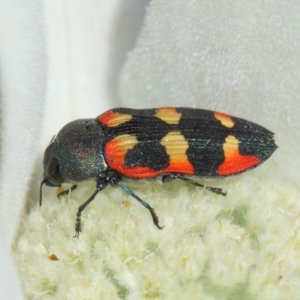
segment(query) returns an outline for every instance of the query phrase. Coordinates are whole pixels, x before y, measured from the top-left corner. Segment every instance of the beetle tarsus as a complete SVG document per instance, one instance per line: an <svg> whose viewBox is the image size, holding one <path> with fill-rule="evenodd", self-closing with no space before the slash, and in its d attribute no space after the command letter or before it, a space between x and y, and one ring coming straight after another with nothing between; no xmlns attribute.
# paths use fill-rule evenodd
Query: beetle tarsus
<svg viewBox="0 0 300 300"><path fill-rule="evenodd" d="M177 179L184 181L195 186L205 188L205 189L217 194L221 195L226 196L227 192L225 190L224 192L222 188L207 186L202 184L191 180L186 177L175 174L167 174L162 177L162 181L163 183L171 181Z"/></svg>

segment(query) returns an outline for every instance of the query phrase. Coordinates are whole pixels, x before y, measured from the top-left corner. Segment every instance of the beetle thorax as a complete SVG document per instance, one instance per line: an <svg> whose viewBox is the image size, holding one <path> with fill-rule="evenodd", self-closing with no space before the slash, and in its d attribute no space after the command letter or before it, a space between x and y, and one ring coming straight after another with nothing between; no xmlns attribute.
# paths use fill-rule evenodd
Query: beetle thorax
<svg viewBox="0 0 300 300"><path fill-rule="evenodd" d="M49 161L55 157L58 161L60 173L65 183L66 182L74 183L95 178L102 172L107 170L107 166L103 154L103 148L104 138L101 126L95 119L81 119L72 122L63 127L54 140L46 150L44 158L44 167L46 167Z"/></svg>

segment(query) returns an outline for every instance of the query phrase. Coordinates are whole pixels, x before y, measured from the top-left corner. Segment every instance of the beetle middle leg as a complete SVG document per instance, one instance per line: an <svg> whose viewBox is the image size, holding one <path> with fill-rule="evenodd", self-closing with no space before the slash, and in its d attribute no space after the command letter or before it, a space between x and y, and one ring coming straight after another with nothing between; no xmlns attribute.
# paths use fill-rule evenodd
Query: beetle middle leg
<svg viewBox="0 0 300 300"><path fill-rule="evenodd" d="M162 177L162 181L163 183L171 181L177 179L184 181L195 186L201 187L206 189L214 193L226 196L227 192L224 192L222 188L213 187L204 185L202 184L189 179L189 178L180 175L174 174L167 174Z"/></svg>
<svg viewBox="0 0 300 300"><path fill-rule="evenodd" d="M148 209L152 217L154 225L159 229L164 229L162 228L164 227L159 225L159 220L153 208L146 202L140 198L132 191L127 187L120 181L120 177L117 173L113 172L108 172L108 178L107 178L110 183L116 185L120 187L125 191L131 196L134 198L146 208Z"/></svg>
<svg viewBox="0 0 300 300"><path fill-rule="evenodd" d="M75 190L77 187L77 185L72 185L70 189L65 190L57 194L57 197L60 198L62 196L67 195L71 192Z"/></svg>

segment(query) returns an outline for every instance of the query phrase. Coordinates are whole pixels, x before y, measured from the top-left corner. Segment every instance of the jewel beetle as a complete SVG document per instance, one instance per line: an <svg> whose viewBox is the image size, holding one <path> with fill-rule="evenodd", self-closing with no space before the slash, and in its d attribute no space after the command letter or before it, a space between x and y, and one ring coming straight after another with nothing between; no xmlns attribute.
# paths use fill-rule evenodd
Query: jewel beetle
<svg viewBox="0 0 300 300"><path fill-rule="evenodd" d="M265 128L252 122L222 113L214 111L181 107L163 107L151 109L116 108L105 112L95 119L81 119L71 122L64 126L45 151L43 163L44 167L44 178L40 186L40 206L42 202L42 186L59 187L64 183L73 183L73 190L79 182L92 179L96 181L96 188L93 194L78 208L75 227L75 236L78 237L81 230L81 213L100 191L110 184L120 187L143 205L150 211L154 224L160 229L158 218L153 208L139 197L122 182L122 178L127 177L133 179L150 179L161 175L162 182L178 179L194 185L202 187L217 194L227 195L221 188L207 186L192 180L196 178L218 178L236 175L256 167L268 159L277 148L274 139L274 134Z"/></svg>

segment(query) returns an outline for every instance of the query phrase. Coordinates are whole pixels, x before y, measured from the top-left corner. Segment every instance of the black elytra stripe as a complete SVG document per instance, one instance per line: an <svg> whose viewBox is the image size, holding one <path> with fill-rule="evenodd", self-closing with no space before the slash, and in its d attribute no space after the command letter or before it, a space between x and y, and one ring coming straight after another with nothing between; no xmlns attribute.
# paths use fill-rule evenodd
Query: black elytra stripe
<svg viewBox="0 0 300 300"><path fill-rule="evenodd" d="M225 127L221 125L220 121L215 118L212 111L196 109L182 108L178 108L177 111L183 114L180 120L179 127L181 132L188 142L189 146L187 150L187 156L195 171L195 176L204 177L218 177L218 168L224 161L223 143L228 135L228 131Z"/></svg>
<svg viewBox="0 0 300 300"><path fill-rule="evenodd" d="M150 142L142 141L137 144L134 148L129 150L126 155L124 163L127 167L131 167L140 166L148 167L156 171L165 169L169 164L169 157L164 146L163 146L157 141L150 140Z"/></svg>

